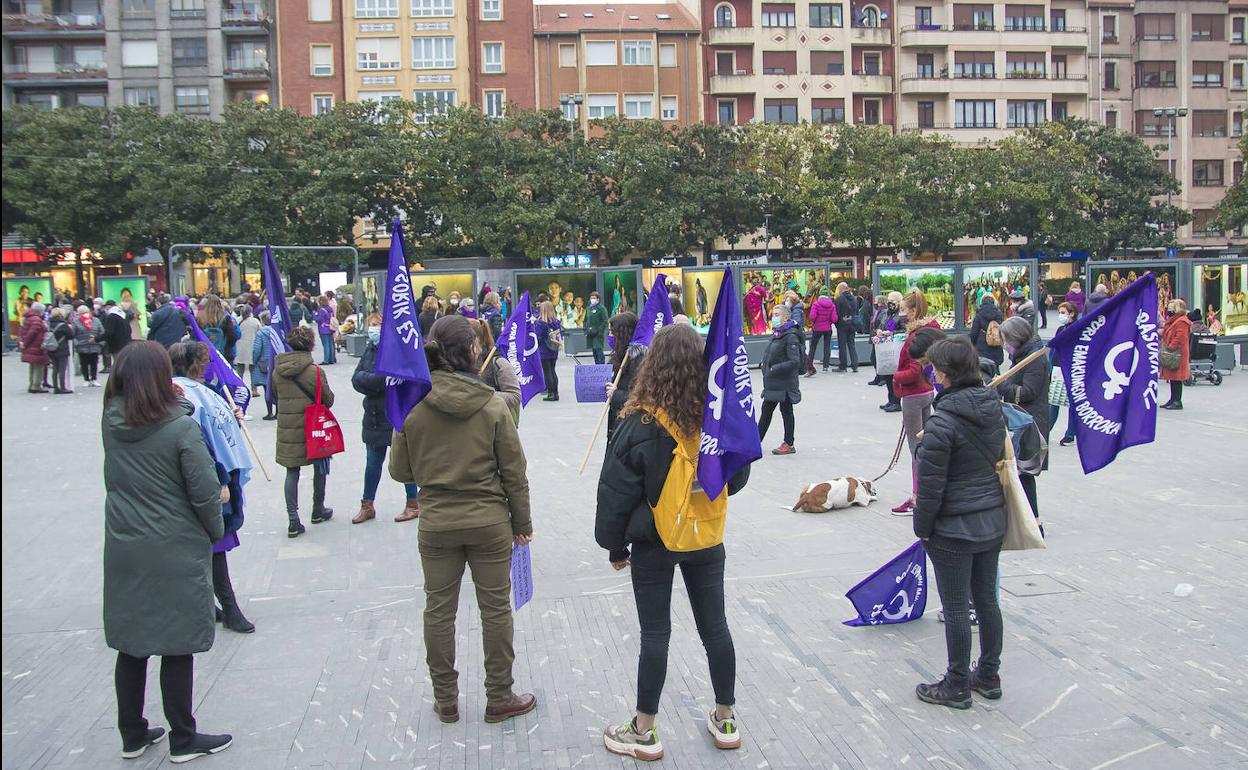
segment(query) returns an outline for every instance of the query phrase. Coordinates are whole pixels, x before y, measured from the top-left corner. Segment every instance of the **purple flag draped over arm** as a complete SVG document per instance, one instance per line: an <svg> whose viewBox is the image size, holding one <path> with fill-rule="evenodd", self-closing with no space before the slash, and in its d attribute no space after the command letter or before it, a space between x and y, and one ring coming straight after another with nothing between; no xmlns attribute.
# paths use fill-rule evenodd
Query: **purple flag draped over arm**
<svg viewBox="0 0 1248 770"><path fill-rule="evenodd" d="M846 594L858 612L858 617L843 622L849 626L861 626L904 623L920 618L925 610L928 591L926 577L926 552L921 540L915 543L851 589Z"/></svg>
<svg viewBox="0 0 1248 770"><path fill-rule="evenodd" d="M386 415L395 430L401 430L408 414L430 391L432 384L430 372L424 352L407 261L404 250L401 220L397 217L393 219L382 318L381 335L377 350L375 372L386 377Z"/></svg>
<svg viewBox="0 0 1248 770"><path fill-rule="evenodd" d="M708 376L697 472L698 481L710 499L716 499L734 474L762 456L744 337L742 333L741 309L730 268L726 268L705 345L705 358Z"/></svg>
<svg viewBox="0 0 1248 770"><path fill-rule="evenodd" d="M292 328L287 306L281 277L271 247L266 245L263 250L262 269L262 283L268 298L270 317L270 325L276 329L281 342L283 351L285 351L285 340Z"/></svg>
<svg viewBox="0 0 1248 770"><path fill-rule="evenodd" d="M236 406L246 412L251 398L251 389L205 335L187 304L179 304L186 319L193 338L207 346L209 350L209 360L204 372L203 378L206 385L226 398L228 393Z"/></svg>
<svg viewBox="0 0 1248 770"><path fill-rule="evenodd" d="M1090 473L1106 466L1125 448L1154 441L1156 431L1160 338L1157 315L1158 291L1155 275L1149 272L1068 327L1048 344L1063 372L1070 408L1074 416L1076 443L1084 473Z"/></svg>
<svg viewBox="0 0 1248 770"><path fill-rule="evenodd" d="M666 278L664 274L658 274L654 280L648 297L639 319L630 344L650 345L657 330L672 323L672 311L666 285Z"/></svg>
<svg viewBox="0 0 1248 770"><path fill-rule="evenodd" d="M546 389L545 381L538 350L538 340L532 326L529 292L524 291L510 316L505 323L496 342L497 353L510 361L519 382L522 396L522 404L526 405L532 398Z"/></svg>

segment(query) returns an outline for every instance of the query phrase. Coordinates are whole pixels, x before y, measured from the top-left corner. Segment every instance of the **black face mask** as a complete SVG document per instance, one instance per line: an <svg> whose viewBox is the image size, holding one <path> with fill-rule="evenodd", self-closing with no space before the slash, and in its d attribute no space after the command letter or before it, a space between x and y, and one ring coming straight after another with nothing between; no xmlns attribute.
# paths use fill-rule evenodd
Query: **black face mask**
<svg viewBox="0 0 1248 770"><path fill-rule="evenodd" d="M899 307L896 303L888 303L887 308L891 311L896 311L900 308Z"/></svg>

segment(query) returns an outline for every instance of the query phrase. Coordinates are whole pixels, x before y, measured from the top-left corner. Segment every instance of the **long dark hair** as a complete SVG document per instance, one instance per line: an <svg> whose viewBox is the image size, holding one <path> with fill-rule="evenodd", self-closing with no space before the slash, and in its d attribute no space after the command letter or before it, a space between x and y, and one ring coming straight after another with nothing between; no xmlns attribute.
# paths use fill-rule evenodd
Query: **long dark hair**
<svg viewBox="0 0 1248 770"><path fill-rule="evenodd" d="M618 372L627 354L629 343L635 331L639 319L634 313L625 311L614 315L609 322L610 333L614 340L610 362L613 368L613 372Z"/></svg>
<svg viewBox="0 0 1248 770"><path fill-rule="evenodd" d="M104 394L105 404L118 397L123 399L123 411L125 423L136 427L156 424L166 419L177 402L178 397L172 381L173 374L169 355L163 345L152 341L138 340L127 345L116 355L111 375L106 384Z"/></svg>
<svg viewBox="0 0 1248 770"><path fill-rule="evenodd" d="M474 343L477 339L477 333L468 319L458 314L444 316L433 323L429 333L429 338L424 347L430 369L452 372L476 373L478 363L473 351Z"/></svg>
<svg viewBox="0 0 1248 770"><path fill-rule="evenodd" d="M686 437L696 436L701 430L707 376L701 336L688 324L678 323L664 327L657 332L638 373L630 396L621 413L622 417L636 412L651 413L662 408Z"/></svg>

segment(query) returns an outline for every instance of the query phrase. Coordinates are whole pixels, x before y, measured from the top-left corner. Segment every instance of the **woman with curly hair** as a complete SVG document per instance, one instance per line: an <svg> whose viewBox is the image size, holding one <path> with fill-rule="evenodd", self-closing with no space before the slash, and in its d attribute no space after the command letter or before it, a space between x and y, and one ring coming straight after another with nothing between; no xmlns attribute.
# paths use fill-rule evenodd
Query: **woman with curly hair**
<svg viewBox="0 0 1248 770"><path fill-rule="evenodd" d="M676 566L680 566L700 638L707 654L716 707L707 718L707 729L719 749L739 748L740 736L735 720L735 650L726 619L724 591L725 545L685 552L668 551L658 533L652 512L666 481L678 441L660 423L667 422L686 440L701 434L706 374L701 336L688 324L673 324L658 331L643 362L604 461L599 482L595 537L617 571L632 566L631 576L640 625L640 644L636 712L632 719L604 731L604 746L611 752L645 760L661 759L664 751L654 726L667 669L668 647L671 634L671 595ZM749 475L748 465L728 482L728 495L744 487Z"/></svg>

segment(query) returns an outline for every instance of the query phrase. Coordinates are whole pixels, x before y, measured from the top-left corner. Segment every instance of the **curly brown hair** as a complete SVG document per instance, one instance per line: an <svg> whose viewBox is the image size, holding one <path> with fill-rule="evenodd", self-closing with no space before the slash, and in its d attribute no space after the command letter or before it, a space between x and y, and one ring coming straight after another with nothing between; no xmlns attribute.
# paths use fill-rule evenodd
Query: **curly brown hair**
<svg viewBox="0 0 1248 770"><path fill-rule="evenodd" d="M643 360L630 396L621 413L621 417L636 413L652 413L661 408L686 437L695 437L701 432L707 374L703 354L702 337L688 324L672 324L661 329L656 333L648 353Z"/></svg>

